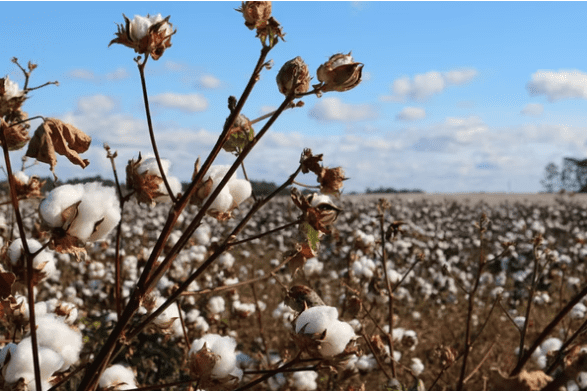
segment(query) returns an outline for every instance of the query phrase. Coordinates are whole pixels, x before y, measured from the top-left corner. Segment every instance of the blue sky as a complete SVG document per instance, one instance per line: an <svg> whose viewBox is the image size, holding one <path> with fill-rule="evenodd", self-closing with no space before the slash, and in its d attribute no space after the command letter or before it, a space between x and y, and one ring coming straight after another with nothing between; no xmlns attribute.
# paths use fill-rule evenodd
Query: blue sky
<svg viewBox="0 0 587 391"><path fill-rule="evenodd" d="M345 183L345 191L362 191L368 187L420 188L428 192L537 192L546 163L568 156L584 158L587 151L587 95L585 2L274 2L272 15L282 24L286 41L278 44L269 56L274 62L273 69L264 72L243 113L252 119L279 105L282 99L274 81L281 64L300 55L313 72L334 53L352 51L355 60L365 64L362 84L351 91L304 98L305 107L286 112L246 162L250 178L282 182L297 166L300 153L306 147L324 155L325 166L343 166L350 180ZM29 115L43 115L67 120L93 137L92 147L86 154L91 163L84 171L60 158L55 171L61 179L92 175L113 176L101 145L106 141L119 152L118 167L122 170L129 158L150 152L139 78L132 50L118 44L107 47L124 15L149 14L169 15L176 32L171 46L158 61L149 60L147 81L161 156L172 160L171 174L188 181L197 155L204 158L219 133L227 113L227 96L241 94L261 49L253 31L246 29L235 2L3 2L3 13L10 16L0 26L4 38L0 60L0 72L22 85L23 79L11 58L38 63L30 85L56 80L61 84L35 91L24 106ZM30 173L48 175L47 165L31 168ZM228 164L234 157L223 152L217 163ZM178 107L170 97L176 97L185 104ZM314 179L309 176L300 180L313 185ZM13 154L15 164L20 165L20 154Z"/></svg>

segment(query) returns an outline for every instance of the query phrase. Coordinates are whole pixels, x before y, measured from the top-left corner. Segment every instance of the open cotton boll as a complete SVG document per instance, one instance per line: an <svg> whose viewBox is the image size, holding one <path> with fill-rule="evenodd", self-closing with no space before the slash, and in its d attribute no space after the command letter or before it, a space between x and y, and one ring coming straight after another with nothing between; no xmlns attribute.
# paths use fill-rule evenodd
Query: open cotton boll
<svg viewBox="0 0 587 391"><path fill-rule="evenodd" d="M547 355L549 351L557 351L561 348L563 343L560 339L554 337L546 340L541 344L540 348L542 352L543 355Z"/></svg>
<svg viewBox="0 0 587 391"><path fill-rule="evenodd" d="M29 176L24 173L24 171L20 171L16 173L15 172L14 177L20 181L25 184L29 184L28 183L30 179Z"/></svg>
<svg viewBox="0 0 587 391"><path fill-rule="evenodd" d="M222 297L218 296L215 296L209 299L208 308L213 314L218 314L224 311L225 309L225 301Z"/></svg>
<svg viewBox="0 0 587 391"><path fill-rule="evenodd" d="M316 380L318 376L318 373L314 371L302 371L298 372L294 372L292 378L293 382L293 386L296 390L305 391L309 391L316 390L318 386Z"/></svg>
<svg viewBox="0 0 587 391"><path fill-rule="evenodd" d="M43 280L48 278L55 274L56 269L55 259L51 251L43 250L33 258L33 268L40 271L42 274ZM8 257L13 265L17 265L24 253L22 239L18 238L12 242L7 251ZM28 248L31 253L34 253L41 249L42 245L34 239L27 239Z"/></svg>
<svg viewBox="0 0 587 391"><path fill-rule="evenodd" d="M412 358L412 363L410 367L413 373L416 377L420 375L424 370L424 365L420 359L418 358Z"/></svg>
<svg viewBox="0 0 587 391"><path fill-rule="evenodd" d="M74 236L83 241L93 241L102 239L114 228L121 218L119 202L114 187L104 187L95 181L94 183L88 183L84 185L84 193L82 197L81 202L78 206L78 212L68 231L70 235Z"/></svg>
<svg viewBox="0 0 587 391"><path fill-rule="evenodd" d="M63 185L56 188L49 192L46 198L42 200L39 206L39 211L41 216L45 223L51 227L62 227L65 222L65 220L62 215L63 211L77 202L81 201L84 193L84 188L82 184L77 184L75 185Z"/></svg>
<svg viewBox="0 0 587 391"><path fill-rule="evenodd" d="M228 211L231 207L233 203L233 198L230 193L227 187L222 189L222 190L214 200L209 208L211 211L224 212Z"/></svg>
<svg viewBox="0 0 587 391"><path fill-rule="evenodd" d="M155 157L148 157L143 160L137 169L137 174L146 174L153 175L161 177L161 175L157 161ZM168 172L170 165L170 161L166 159L161 159L161 165L165 174Z"/></svg>
<svg viewBox="0 0 587 391"><path fill-rule="evenodd" d="M587 372L583 371L581 373L580 371L576 378L576 381L580 388L583 389L587 388Z"/></svg>
<svg viewBox="0 0 587 391"><path fill-rule="evenodd" d="M348 344L355 335L353 328L348 323L336 320L328 325L325 338L321 341L321 354L325 357L331 357L343 352Z"/></svg>
<svg viewBox="0 0 587 391"><path fill-rule="evenodd" d="M29 383L34 382L34 374L32 348L30 336L22 340L17 346L13 353L9 362L3 369L4 379L7 383L15 383L22 377ZM50 377L63 366L63 359L60 354L47 347L39 346L38 350L39 354L39 362L41 379L46 381Z"/></svg>
<svg viewBox="0 0 587 391"><path fill-rule="evenodd" d="M153 323L158 326L163 327L167 327L180 317L177 305L172 304L163 311L160 315L153 319ZM165 303L166 299L162 297L158 297L156 300L156 304L153 310L155 310Z"/></svg>
<svg viewBox="0 0 587 391"><path fill-rule="evenodd" d="M215 334L205 334L202 338L194 340L189 355L195 354L203 348L205 344L208 349L213 353L221 357L219 359L215 364L211 373L213 377L220 378L224 378L229 375L235 376L241 379L243 374L242 370L237 367L237 359L235 349L237 344L235 339L229 336L222 336Z"/></svg>
<svg viewBox="0 0 587 391"><path fill-rule="evenodd" d="M566 385L566 391L580 391L580 389L577 383L573 380L569 380Z"/></svg>
<svg viewBox="0 0 587 391"><path fill-rule="evenodd" d="M235 179L228 182L229 191L235 203L239 205L245 200L251 196L252 192L252 187L249 181L242 179Z"/></svg>
<svg viewBox="0 0 587 391"><path fill-rule="evenodd" d="M114 389L119 390L125 390L137 388L135 381L135 375L131 369L119 364L116 364L109 367L105 370L100 378L99 383L100 388L107 388L113 386L118 386Z"/></svg>
<svg viewBox="0 0 587 391"><path fill-rule="evenodd" d="M337 308L328 306L317 306L306 309L297 317L295 332L299 333L303 328L303 332L307 334L322 333L334 321L338 319L338 312Z"/></svg>
<svg viewBox="0 0 587 391"><path fill-rule="evenodd" d="M166 176L167 180L172 192L174 196L182 192L182 187L181 183L178 178L171 176ZM167 189L163 181L159 186L159 192L166 194L155 198L155 202L170 202L171 200L168 194Z"/></svg>
<svg viewBox="0 0 587 391"><path fill-rule="evenodd" d="M48 314L37 319L37 337L38 345L49 348L60 354L63 358L63 364L60 370L65 370L79 360L79 356L82 346L82 337L81 332L72 329L64 322L64 318L58 317Z"/></svg>

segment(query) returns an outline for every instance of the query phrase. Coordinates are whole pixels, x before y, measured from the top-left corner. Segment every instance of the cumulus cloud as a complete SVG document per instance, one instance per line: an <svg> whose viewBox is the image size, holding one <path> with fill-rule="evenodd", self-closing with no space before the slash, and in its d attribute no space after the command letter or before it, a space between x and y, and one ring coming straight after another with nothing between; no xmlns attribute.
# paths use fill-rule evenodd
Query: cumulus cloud
<svg viewBox="0 0 587 391"><path fill-rule="evenodd" d="M221 85L221 81L217 78L214 76L210 74L205 74L200 77L198 82L198 86L202 88L209 89L216 89L220 87Z"/></svg>
<svg viewBox="0 0 587 391"><path fill-rule="evenodd" d="M76 79L87 80L94 80L96 77L94 73L92 71L84 69L75 69L70 71L69 71L67 75L72 78Z"/></svg>
<svg viewBox="0 0 587 391"><path fill-rule="evenodd" d="M566 71L562 70L558 72L547 70L540 70L531 75L531 80L527 83L526 88L530 96L546 95L550 102L565 99L587 99L587 74L577 70L570 70Z"/></svg>
<svg viewBox="0 0 587 391"><path fill-rule="evenodd" d="M418 101L425 101L434 95L442 93L449 85L462 85L468 83L477 75L477 71L472 68L467 68L463 69L457 69L446 72L431 71L423 74L417 74L412 78L405 76L395 80L392 85L393 96L383 96L381 100L388 101L404 101L407 99Z"/></svg>
<svg viewBox="0 0 587 391"><path fill-rule="evenodd" d="M425 118L426 117L426 113L424 109L423 108L415 107L405 107L401 112L396 115L396 119L402 121L413 121Z"/></svg>
<svg viewBox="0 0 587 391"><path fill-rule="evenodd" d="M376 110L370 105L366 104L353 105L342 102L339 98L330 97L321 99L309 112L309 116L319 121L336 121L347 122L367 120L376 118L377 116Z"/></svg>
<svg viewBox="0 0 587 391"><path fill-rule="evenodd" d="M155 104L164 107L177 109L189 113L205 111L208 107L208 102L202 95L196 94L163 93L155 96L150 100Z"/></svg>
<svg viewBox="0 0 587 391"><path fill-rule="evenodd" d="M111 80L121 80L126 78L130 76L129 75L126 69L121 67L119 68L118 68L114 71L106 74L106 79Z"/></svg>
<svg viewBox="0 0 587 391"><path fill-rule="evenodd" d="M544 111L544 108L542 104L536 103L529 103L531 104L527 104L521 111L522 116L523 115L537 117L542 115Z"/></svg>

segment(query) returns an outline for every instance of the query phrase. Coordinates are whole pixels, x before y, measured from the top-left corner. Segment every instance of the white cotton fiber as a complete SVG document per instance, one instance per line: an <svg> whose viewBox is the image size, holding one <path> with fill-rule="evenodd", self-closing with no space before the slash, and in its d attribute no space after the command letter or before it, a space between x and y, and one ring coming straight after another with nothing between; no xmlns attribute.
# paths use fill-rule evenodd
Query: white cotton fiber
<svg viewBox="0 0 587 391"><path fill-rule="evenodd" d="M292 376L293 382L293 386L296 390L303 391L309 391L316 390L318 386L316 380L318 376L318 373L314 371L302 371L298 372L294 372Z"/></svg>
<svg viewBox="0 0 587 391"><path fill-rule="evenodd" d="M218 195L211 204L209 208L210 211L221 212L221 213L225 212L229 210L233 203L233 198L230 194L226 186Z"/></svg>
<svg viewBox="0 0 587 391"><path fill-rule="evenodd" d="M228 183L229 190L232 197L236 204L238 205L251 196L252 192L252 187L249 181L242 179L234 179Z"/></svg>
<svg viewBox="0 0 587 391"><path fill-rule="evenodd" d="M50 348L60 354L63 358L63 365L59 370L65 370L79 360L79 356L82 346L82 337L81 332L72 329L66 325L63 318L49 314L37 319L37 338L39 346Z"/></svg>
<svg viewBox="0 0 587 391"><path fill-rule="evenodd" d="M418 377L424 370L424 365L420 359L418 358L412 358L412 363L410 367L414 375L414 376Z"/></svg>
<svg viewBox="0 0 587 391"><path fill-rule="evenodd" d="M237 344L235 339L229 336L222 336L215 334L205 334L202 338L194 340L189 354L195 354L202 349L204 345L214 353L220 356L220 359L217 361L212 370L212 376L218 378L223 378L229 375L233 375L242 378L243 372L236 366L237 360L235 350Z"/></svg>
<svg viewBox="0 0 587 391"><path fill-rule="evenodd" d="M42 200L39 206L39 211L42 218L50 227L62 227L65 221L62 216L62 212L70 206L80 201L84 193L84 189L82 184L77 184L75 185L63 185L56 188L49 192L46 198Z"/></svg>
<svg viewBox="0 0 587 391"><path fill-rule="evenodd" d="M225 309L225 301L222 297L218 296L215 296L209 299L208 308L213 314L218 314L224 311Z"/></svg>
<svg viewBox="0 0 587 391"><path fill-rule="evenodd" d="M69 229L69 234L78 238L84 241L93 241L104 238L116 225L121 218L119 203L114 187L103 187L98 182L84 184L84 194L81 202L78 207L78 214Z"/></svg>
<svg viewBox="0 0 587 391"><path fill-rule="evenodd" d="M320 345L320 352L325 357L330 357L342 353L347 345L355 336L354 330L350 324L338 320L338 312L335 307L323 306L318 306L307 309L300 314L296 321L296 333L313 334L322 334L326 329L326 334Z"/></svg>
<svg viewBox="0 0 587 391"><path fill-rule="evenodd" d="M33 259L33 269L41 270L44 275L43 279L51 277L56 271L56 267L54 255L49 251L45 249L38 254ZM8 257L13 265L17 264L23 254L23 243L21 239L17 238L12 242L7 251ZM31 253L36 252L43 247L36 239L27 239L28 248Z"/></svg>
<svg viewBox="0 0 587 391"><path fill-rule="evenodd" d="M100 378L99 383L100 388L106 388L122 383L126 383L118 387L117 386L117 390L125 390L130 389L137 388L135 381L135 376L131 369L119 364L117 364L109 367L105 370Z"/></svg>
<svg viewBox="0 0 587 391"><path fill-rule="evenodd" d="M34 374L32 348L30 337L26 337L17 346L13 353L9 362L4 369L4 380L8 383L16 383L21 377L30 382L34 380ZM63 366L63 358L55 351L47 347L39 346L38 350L39 354L39 360L41 376L42 380L46 380Z"/></svg>

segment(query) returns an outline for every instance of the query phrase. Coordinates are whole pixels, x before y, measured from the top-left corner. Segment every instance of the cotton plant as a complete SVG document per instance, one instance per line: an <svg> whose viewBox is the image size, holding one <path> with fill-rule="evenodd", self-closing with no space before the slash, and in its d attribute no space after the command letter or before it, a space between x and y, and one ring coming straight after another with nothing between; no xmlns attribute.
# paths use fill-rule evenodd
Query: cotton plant
<svg viewBox="0 0 587 391"><path fill-rule="evenodd" d="M206 334L202 338L194 340L188 355L188 365L192 374L198 378L200 386L204 388L214 385L226 388L235 386L243 378L243 371L238 366L237 355L235 351L237 343L233 337L227 336L221 336L217 334Z"/></svg>
<svg viewBox="0 0 587 391"><path fill-rule="evenodd" d="M85 242L92 242L105 239L121 219L121 212L118 197L114 188L110 187L105 187L96 182L83 184L69 185L63 185L53 189L39 205L39 213L44 226L50 229L55 250L59 252L79 254L84 251Z"/></svg>
<svg viewBox="0 0 587 391"><path fill-rule="evenodd" d="M213 201L206 213L222 221L229 219L232 215L232 211L238 207L243 202L251 196L252 192L252 187L249 181L245 179L238 179L236 172L229 178L228 182ZM207 202L209 198L223 179L228 173L230 166L226 165L213 165L208 170L206 174L203 178L192 200L195 205L201 205Z"/></svg>
<svg viewBox="0 0 587 391"><path fill-rule="evenodd" d="M354 352L352 344L356 338L355 332L350 324L338 320L338 311L335 307L325 306L315 306L307 309L300 314L295 321L295 339L299 346L314 357L320 357L332 359L339 355L346 356Z"/></svg>

